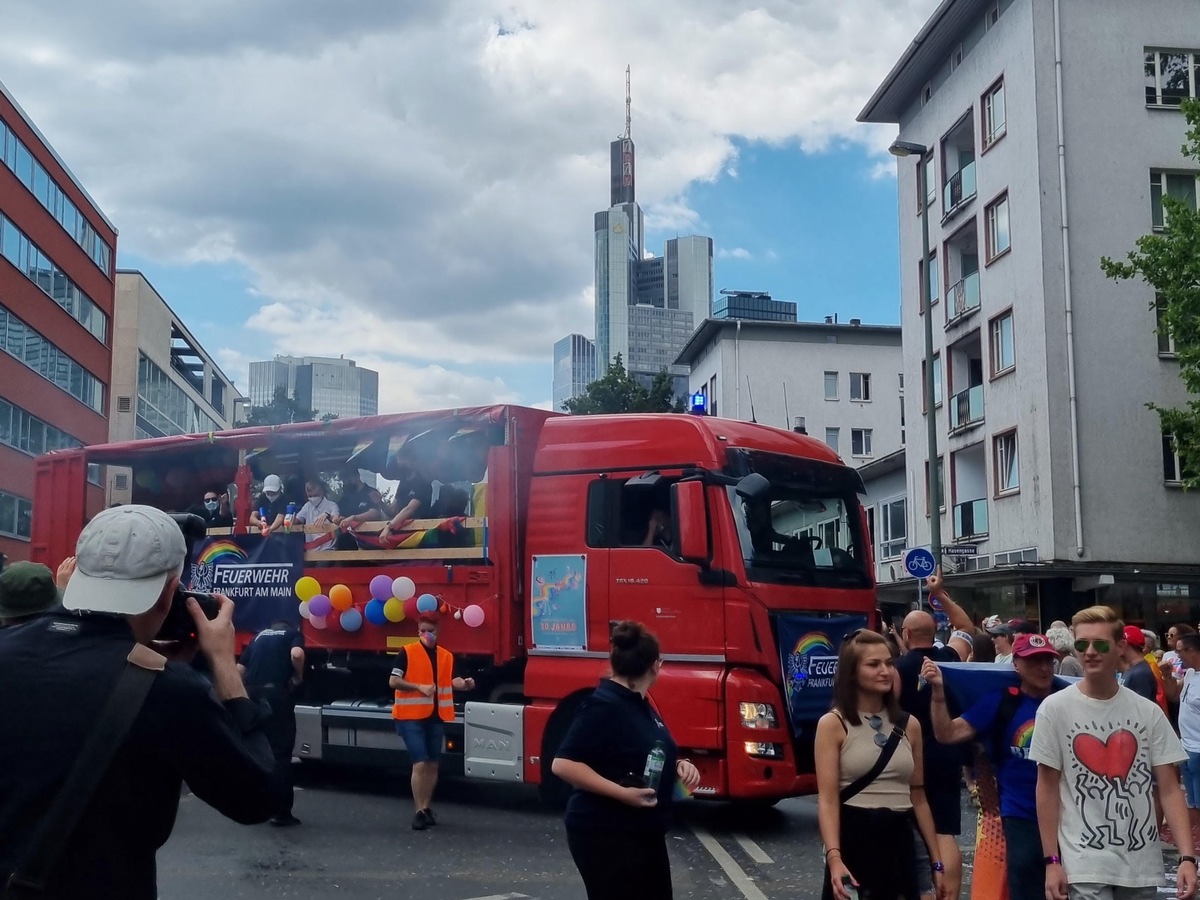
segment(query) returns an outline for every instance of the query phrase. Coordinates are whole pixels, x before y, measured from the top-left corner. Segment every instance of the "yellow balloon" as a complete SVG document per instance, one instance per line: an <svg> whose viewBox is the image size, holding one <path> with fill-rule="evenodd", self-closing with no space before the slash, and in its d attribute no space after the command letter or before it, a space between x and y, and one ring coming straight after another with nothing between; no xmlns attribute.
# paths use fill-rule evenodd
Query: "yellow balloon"
<svg viewBox="0 0 1200 900"><path fill-rule="evenodd" d="M390 622L397 623L404 619L405 615L404 613L403 602L393 597L384 603L384 616Z"/></svg>
<svg viewBox="0 0 1200 900"><path fill-rule="evenodd" d="M320 583L314 578L310 576L304 576L297 581L295 591L298 598L302 601L308 601L322 592Z"/></svg>

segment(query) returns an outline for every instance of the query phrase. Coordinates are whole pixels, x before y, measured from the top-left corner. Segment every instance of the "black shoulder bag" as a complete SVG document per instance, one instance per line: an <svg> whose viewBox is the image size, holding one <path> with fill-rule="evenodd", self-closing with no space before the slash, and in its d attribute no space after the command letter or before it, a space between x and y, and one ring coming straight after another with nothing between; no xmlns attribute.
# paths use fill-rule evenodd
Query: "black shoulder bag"
<svg viewBox="0 0 1200 900"><path fill-rule="evenodd" d="M862 776L841 790L839 796L840 803L845 803L872 783L883 771L896 751L901 740L904 736L909 717L905 712L894 725L888 740L882 749L873 767Z"/></svg>
<svg viewBox="0 0 1200 900"><path fill-rule="evenodd" d="M138 645L131 653L106 703L49 810L36 830L23 861L10 876L1 895L0 900L37 900L46 896L49 882L83 814L140 711L152 684L166 661L156 653Z"/></svg>

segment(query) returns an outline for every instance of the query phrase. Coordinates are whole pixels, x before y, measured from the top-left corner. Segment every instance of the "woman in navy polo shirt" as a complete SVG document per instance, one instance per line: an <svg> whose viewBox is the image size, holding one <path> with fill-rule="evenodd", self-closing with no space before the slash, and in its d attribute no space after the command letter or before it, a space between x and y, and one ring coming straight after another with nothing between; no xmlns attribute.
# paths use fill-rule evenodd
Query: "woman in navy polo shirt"
<svg viewBox="0 0 1200 900"><path fill-rule="evenodd" d="M658 639L637 622L621 622L612 630L610 660L612 673L581 706L552 763L552 773L573 786L565 817L569 848L586 887L588 900L670 900L672 891L665 835L671 823L671 810L676 777L690 791L699 784L699 772L689 760L678 759L676 743L646 697L662 664ZM664 756L662 774L657 789L644 786L643 778L656 745L660 745Z"/></svg>

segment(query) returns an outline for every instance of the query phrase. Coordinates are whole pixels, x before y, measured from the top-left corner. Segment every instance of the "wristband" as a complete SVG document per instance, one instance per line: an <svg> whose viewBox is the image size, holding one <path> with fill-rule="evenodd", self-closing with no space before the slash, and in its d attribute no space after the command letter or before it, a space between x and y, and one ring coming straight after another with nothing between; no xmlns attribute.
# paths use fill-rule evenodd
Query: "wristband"
<svg viewBox="0 0 1200 900"><path fill-rule="evenodd" d="M827 862L831 853L840 853L840 848L830 848L825 851L825 858Z"/></svg>
<svg viewBox="0 0 1200 900"><path fill-rule="evenodd" d="M1178 858L1180 863L1186 862L1190 862L1193 866L1197 866L1197 861L1195 856L1189 855L1183 855Z"/></svg>
<svg viewBox="0 0 1200 900"><path fill-rule="evenodd" d="M1052 855L1044 857L1043 861L1046 866L1055 865L1061 865L1061 857L1057 855Z"/></svg>
<svg viewBox="0 0 1200 900"><path fill-rule="evenodd" d="M933 861L932 864L932 871L935 873L942 874L945 870L944 864L939 861Z"/></svg>

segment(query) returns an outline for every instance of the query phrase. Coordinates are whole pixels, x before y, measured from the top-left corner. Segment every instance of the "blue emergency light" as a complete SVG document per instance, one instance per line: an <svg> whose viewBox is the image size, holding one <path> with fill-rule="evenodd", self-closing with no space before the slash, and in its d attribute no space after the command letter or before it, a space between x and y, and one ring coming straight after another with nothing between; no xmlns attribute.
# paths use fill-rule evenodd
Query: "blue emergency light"
<svg viewBox="0 0 1200 900"><path fill-rule="evenodd" d="M690 412L695 415L706 415L707 399L704 393L698 392L691 395L690 402Z"/></svg>

